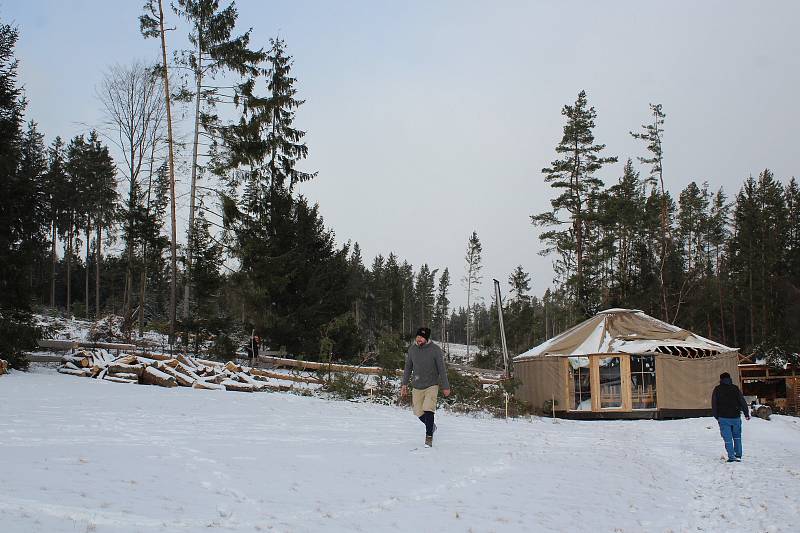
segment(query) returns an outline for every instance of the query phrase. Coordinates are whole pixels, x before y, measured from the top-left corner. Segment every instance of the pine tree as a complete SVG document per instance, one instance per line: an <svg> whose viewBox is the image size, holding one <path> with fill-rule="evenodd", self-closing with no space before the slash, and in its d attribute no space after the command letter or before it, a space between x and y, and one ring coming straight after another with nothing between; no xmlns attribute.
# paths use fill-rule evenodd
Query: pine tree
<svg viewBox="0 0 800 533"><path fill-rule="evenodd" d="M190 315L190 300L191 288L194 282L192 268L194 251L192 234L196 209L199 149L201 133L214 140L219 126L219 119L214 108L227 97L213 84L217 75L232 73L253 78L260 73L259 65L265 58L264 52L249 50L250 30L239 36L232 36L238 15L234 2L221 10L218 0L178 0L175 10L178 15L189 22L191 29L189 40L194 48L181 54L181 63L193 73L194 91L184 88L181 95L184 100L194 99L194 126L192 146L191 177L187 247L183 315L184 320L188 320Z"/></svg>
<svg viewBox="0 0 800 533"><path fill-rule="evenodd" d="M617 161L617 157L602 157L598 154L606 147L602 144L596 144L592 130L595 125L596 112L593 107L587 107L586 91L581 91L573 107L565 104L562 113L567 119L562 140L556 147L556 152L563 155L562 159L553 160L550 167L542 168L546 183L562 193L551 201L552 211L532 216L532 223L537 226L557 226L563 223L557 218L562 211L567 212L569 229L545 231L539 238L549 244L544 253L558 252L561 257L561 267L569 285L574 287L575 302L584 314L588 314L590 307L588 292L590 285L585 275L587 234L594 215L591 208L603 184L596 174L604 165Z"/></svg>
<svg viewBox="0 0 800 533"><path fill-rule="evenodd" d="M482 246L476 232L474 230L468 241L467 250L465 258L466 266L465 275L462 280L467 290L466 340L467 348L467 359L469 362L470 352L470 335L471 321L470 319L472 294L479 284L481 280L480 271L482 267L481 260Z"/></svg>

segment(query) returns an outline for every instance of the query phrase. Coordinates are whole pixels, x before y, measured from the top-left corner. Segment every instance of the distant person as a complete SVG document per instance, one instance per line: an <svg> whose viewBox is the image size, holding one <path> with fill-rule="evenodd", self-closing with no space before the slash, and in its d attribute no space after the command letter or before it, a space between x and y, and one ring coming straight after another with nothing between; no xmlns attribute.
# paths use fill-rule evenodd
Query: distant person
<svg viewBox="0 0 800 533"><path fill-rule="evenodd" d="M747 403L738 387L733 384L729 373L725 372L720 375L720 384L714 388L711 399L713 415L718 422L720 429L720 433L724 441L728 457L728 462L742 461L742 426L740 414L744 413L746 420L750 420L750 413Z"/></svg>
<svg viewBox="0 0 800 533"><path fill-rule="evenodd" d="M430 341L431 330L426 327L421 327L417 330L415 342L408 348L401 385L401 396L406 397L408 393L408 385L410 380L412 387L412 408L414 413L425 425L425 447L432 447L433 432L437 429L434 420L434 415L437 405L439 385L443 386L442 391L445 397L450 395L449 383L442 350L434 343Z"/></svg>
<svg viewBox="0 0 800 533"><path fill-rule="evenodd" d="M253 335L249 340L245 347L250 363L251 367L257 359L259 355L260 336Z"/></svg>

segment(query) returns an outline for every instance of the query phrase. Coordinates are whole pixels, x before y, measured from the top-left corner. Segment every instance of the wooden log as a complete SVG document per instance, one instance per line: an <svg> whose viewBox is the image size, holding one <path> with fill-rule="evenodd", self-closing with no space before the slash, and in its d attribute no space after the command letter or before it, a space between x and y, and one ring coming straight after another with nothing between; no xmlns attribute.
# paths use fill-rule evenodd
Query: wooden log
<svg viewBox="0 0 800 533"><path fill-rule="evenodd" d="M383 373L384 369L380 367L369 367L339 364L331 364L319 362L305 361L300 361L292 359L273 357L259 356L258 361L280 366L298 368L302 370L322 370L336 372L352 372L362 374L377 375ZM397 376L402 376L403 370L391 370L390 372Z"/></svg>
<svg viewBox="0 0 800 533"><path fill-rule="evenodd" d="M124 355L112 361L115 364L130 365L134 364L138 364L138 358L134 355Z"/></svg>
<svg viewBox="0 0 800 533"><path fill-rule="evenodd" d="M238 373L243 371L242 367L230 361L228 361L224 366L225 369L233 373Z"/></svg>
<svg viewBox="0 0 800 533"><path fill-rule="evenodd" d="M152 360L163 361L167 361L173 359L174 357L170 355L163 354L151 352L139 352L136 354L140 357L144 357L148 358Z"/></svg>
<svg viewBox="0 0 800 533"><path fill-rule="evenodd" d="M181 363L188 367L193 369L197 369L198 365L193 359L188 357L181 354L174 358L176 359Z"/></svg>
<svg viewBox="0 0 800 533"><path fill-rule="evenodd" d="M64 364L63 368L71 370L75 370L76 371L81 370L83 369L71 361Z"/></svg>
<svg viewBox="0 0 800 533"><path fill-rule="evenodd" d="M246 392L253 392L255 388L254 386L248 383L242 383L238 381L231 379L226 379L220 384L225 387L225 389L229 391Z"/></svg>
<svg viewBox="0 0 800 533"><path fill-rule="evenodd" d="M107 375L102 379L109 381L117 383L125 383L134 384L138 383L138 380L134 379L127 379L115 376Z"/></svg>
<svg viewBox="0 0 800 533"><path fill-rule="evenodd" d="M89 375L90 370L84 369L75 369L69 368L61 367L56 370L60 373L71 375L79 376L83 377Z"/></svg>
<svg viewBox="0 0 800 533"><path fill-rule="evenodd" d="M206 366L215 367L221 367L222 363L217 361L213 361L199 358L194 358L195 363L197 364L201 364Z"/></svg>
<svg viewBox="0 0 800 533"><path fill-rule="evenodd" d="M62 356L51 353L43 353L32 353L27 355L26 358L29 362L58 363L62 362Z"/></svg>
<svg viewBox="0 0 800 533"><path fill-rule="evenodd" d="M201 379L194 382L192 388L198 389L211 390L227 390L223 385L210 382Z"/></svg>
<svg viewBox="0 0 800 533"><path fill-rule="evenodd" d="M99 374L95 376L94 375L95 379L104 379L107 375L108 373L107 368L103 368Z"/></svg>
<svg viewBox="0 0 800 533"><path fill-rule="evenodd" d="M161 364L158 368L165 373L175 378L178 384L182 386L187 386L191 387L196 380L179 372L173 368L165 364Z"/></svg>
<svg viewBox="0 0 800 533"><path fill-rule="evenodd" d="M202 379L207 382L219 384L226 379L228 377L222 374L212 374L214 375L204 376L203 375Z"/></svg>
<svg viewBox="0 0 800 533"><path fill-rule="evenodd" d="M323 384L323 381L318 378L311 376L301 376L289 374L286 374L258 369L253 368L249 371L253 376L257 376L281 380L306 383Z"/></svg>
<svg viewBox="0 0 800 533"><path fill-rule="evenodd" d="M268 384L263 381L260 381L254 377L244 372L242 372L235 375L235 377L238 381L249 384L253 386L255 390L262 390L268 387Z"/></svg>
<svg viewBox="0 0 800 533"><path fill-rule="evenodd" d="M152 366L147 366L141 376L141 382L150 385L156 385L169 388L177 386L177 382L175 378Z"/></svg>
<svg viewBox="0 0 800 533"><path fill-rule="evenodd" d="M78 345L77 341L72 340L56 339L41 339L36 342L40 347L53 350L72 350L77 349Z"/></svg>
<svg viewBox="0 0 800 533"><path fill-rule="evenodd" d="M180 372L190 377L194 380L197 380L201 378L190 368L183 363L179 362L177 367L175 367L175 370Z"/></svg>
<svg viewBox="0 0 800 533"><path fill-rule="evenodd" d="M107 367L109 373L114 374L134 374L139 377L141 377L146 367L145 365L140 363L134 364L122 364L115 362Z"/></svg>
<svg viewBox="0 0 800 533"><path fill-rule="evenodd" d="M93 348L100 348L112 350L125 351L135 351L138 347L134 344L102 342L79 341L77 343L78 347Z"/></svg>
<svg viewBox="0 0 800 533"><path fill-rule="evenodd" d="M139 375L135 373L113 373L107 372L107 376L115 377L128 380L133 380L138 382L139 378Z"/></svg>

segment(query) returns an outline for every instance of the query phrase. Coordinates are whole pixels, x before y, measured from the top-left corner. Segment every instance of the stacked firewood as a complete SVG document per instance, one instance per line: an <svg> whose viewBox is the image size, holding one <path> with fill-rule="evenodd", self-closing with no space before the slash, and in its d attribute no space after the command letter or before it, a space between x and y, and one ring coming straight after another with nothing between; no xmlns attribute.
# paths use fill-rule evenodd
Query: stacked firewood
<svg viewBox="0 0 800 533"><path fill-rule="evenodd" d="M230 361L224 364L183 355L171 356L149 353L138 355L122 355L115 358L103 349L80 350L72 355L64 356L58 371L65 374L89 377L120 383L134 383L172 387L181 386L199 389L250 392L266 390L289 390L291 386L266 384L269 379L279 379L312 383L322 383L317 378L302 376L291 376L240 366Z"/></svg>

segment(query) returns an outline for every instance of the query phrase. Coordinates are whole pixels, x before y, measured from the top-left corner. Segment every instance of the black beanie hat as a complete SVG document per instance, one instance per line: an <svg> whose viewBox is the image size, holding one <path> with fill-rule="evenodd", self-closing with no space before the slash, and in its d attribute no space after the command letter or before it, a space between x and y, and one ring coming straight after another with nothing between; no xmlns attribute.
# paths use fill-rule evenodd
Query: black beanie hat
<svg viewBox="0 0 800 533"><path fill-rule="evenodd" d="M425 338L426 341L430 340L430 336L431 332L430 328L425 327L421 327L416 331L416 336L420 336L424 338Z"/></svg>

